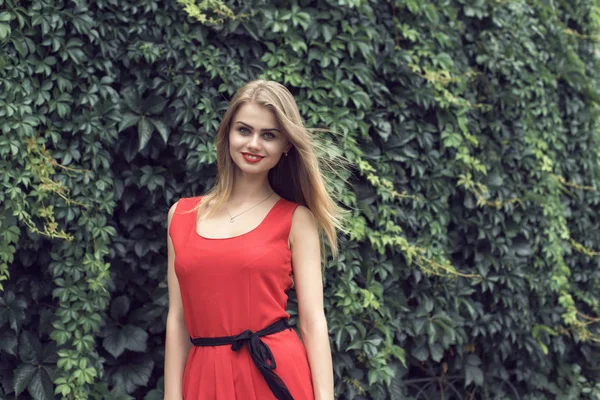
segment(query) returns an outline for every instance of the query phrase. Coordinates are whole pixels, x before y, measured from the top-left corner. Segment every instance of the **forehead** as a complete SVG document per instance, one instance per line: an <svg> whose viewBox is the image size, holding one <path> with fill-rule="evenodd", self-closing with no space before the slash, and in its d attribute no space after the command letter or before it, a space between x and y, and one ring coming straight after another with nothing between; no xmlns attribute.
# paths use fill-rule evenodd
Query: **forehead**
<svg viewBox="0 0 600 400"><path fill-rule="evenodd" d="M233 117L232 123L239 121L247 123L256 129L271 128L279 128L274 112L261 105L254 103L245 103L239 107Z"/></svg>

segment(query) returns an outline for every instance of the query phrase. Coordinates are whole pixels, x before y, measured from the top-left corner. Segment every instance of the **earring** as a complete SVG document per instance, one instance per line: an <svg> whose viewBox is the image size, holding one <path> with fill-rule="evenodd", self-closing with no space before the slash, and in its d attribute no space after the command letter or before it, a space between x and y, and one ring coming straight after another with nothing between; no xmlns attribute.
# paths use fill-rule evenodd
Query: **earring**
<svg viewBox="0 0 600 400"><path fill-rule="evenodd" d="M288 153L286 152L283 154L286 156L288 156Z"/></svg>

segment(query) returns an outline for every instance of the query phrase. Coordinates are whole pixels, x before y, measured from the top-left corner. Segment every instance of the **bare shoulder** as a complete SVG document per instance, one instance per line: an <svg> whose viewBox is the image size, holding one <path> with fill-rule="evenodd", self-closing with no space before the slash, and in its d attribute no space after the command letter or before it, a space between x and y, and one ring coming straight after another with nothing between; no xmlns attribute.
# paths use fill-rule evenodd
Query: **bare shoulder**
<svg viewBox="0 0 600 400"><path fill-rule="evenodd" d="M298 205L294 211L292 217L292 223L297 222L301 224L304 223L314 223L314 215L310 209L305 206L301 205Z"/></svg>
<svg viewBox="0 0 600 400"><path fill-rule="evenodd" d="M289 240L290 242L290 248L293 246L295 241L310 236L317 236L317 227L314 215L310 209L300 204L294 211L292 215L292 223Z"/></svg>

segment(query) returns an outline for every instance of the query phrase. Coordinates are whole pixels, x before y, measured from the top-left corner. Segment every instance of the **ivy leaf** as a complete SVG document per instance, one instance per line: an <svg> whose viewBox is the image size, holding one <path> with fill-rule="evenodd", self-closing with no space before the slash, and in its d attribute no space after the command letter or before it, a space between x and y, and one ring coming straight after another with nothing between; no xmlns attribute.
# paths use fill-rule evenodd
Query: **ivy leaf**
<svg viewBox="0 0 600 400"><path fill-rule="evenodd" d="M169 128L166 123L158 119L154 118L148 118L148 119L154 126L159 133L162 138L164 143L167 144L169 136Z"/></svg>
<svg viewBox="0 0 600 400"><path fill-rule="evenodd" d="M111 377L112 384L123 388L126 393L131 393L136 390L137 387L147 385L149 379L155 363L146 355L142 355L127 364L120 366Z"/></svg>
<svg viewBox="0 0 600 400"><path fill-rule="evenodd" d="M465 387L474 382L477 386L481 386L483 383L483 374L480 368L476 366L470 365L466 365L465 368Z"/></svg>
<svg viewBox="0 0 600 400"><path fill-rule="evenodd" d="M4 297L0 297L0 326L7 320L8 320L12 329L18 334L22 323L25 319L25 310L28 304L22 298L18 297L11 291L6 291Z"/></svg>
<svg viewBox="0 0 600 400"><path fill-rule="evenodd" d="M120 333L122 331L115 326L107 329L107 335L103 341L103 346L112 356L116 358L120 356L125 350L126 341L126 337Z"/></svg>
<svg viewBox="0 0 600 400"><path fill-rule="evenodd" d="M48 372L46 367L42 367L40 368L36 368L36 372L30 381L28 386L28 390L32 397L36 400L49 400L54 399L53 380L51 376Z"/></svg>
<svg viewBox="0 0 600 400"><path fill-rule="evenodd" d="M380 120L377 124L377 132L382 139L387 142L392 130L391 125L388 121Z"/></svg>
<svg viewBox="0 0 600 400"><path fill-rule="evenodd" d="M132 89L125 89L123 92L123 98L126 105L130 110L139 115L143 114L142 103L141 99L136 90Z"/></svg>
<svg viewBox="0 0 600 400"><path fill-rule="evenodd" d="M0 334L0 350L4 351L12 356L16 355L17 347L18 343L16 334L12 331L8 330L3 330Z"/></svg>
<svg viewBox="0 0 600 400"><path fill-rule="evenodd" d="M409 10L412 14L418 14L419 10L419 4L417 0L408 0L406 3L407 6Z"/></svg>
<svg viewBox="0 0 600 400"><path fill-rule="evenodd" d="M429 352L426 346L424 345L417 345L411 349L411 355L415 357L417 360L422 361L426 361L429 356Z"/></svg>
<svg viewBox="0 0 600 400"><path fill-rule="evenodd" d="M164 392L161 390L157 389L153 389L146 394L143 400L163 400L164 398Z"/></svg>
<svg viewBox="0 0 600 400"><path fill-rule="evenodd" d="M11 28L9 24L4 23L0 23L0 40L2 40L11 35Z"/></svg>
<svg viewBox="0 0 600 400"><path fill-rule="evenodd" d="M131 325L125 325L122 330L122 334L126 335L126 348L132 351L141 352L145 352L147 347L148 333L143 329L139 327Z"/></svg>
<svg viewBox="0 0 600 400"><path fill-rule="evenodd" d="M21 361L26 363L35 364L39 363L41 357L42 347L39 339L28 331L23 331L21 335L19 347L19 357Z"/></svg>
<svg viewBox="0 0 600 400"><path fill-rule="evenodd" d="M420 335L426 322L428 321L427 318L417 318L413 320L413 324L414 334L416 335Z"/></svg>
<svg viewBox="0 0 600 400"><path fill-rule="evenodd" d="M143 114L147 115L150 114L150 115L159 114L163 112L166 104L168 100L160 96L153 95L144 100L142 110L143 108Z"/></svg>
<svg viewBox="0 0 600 400"><path fill-rule="evenodd" d="M440 362L443 357L443 349L442 347L439 343L429 344L429 349L431 356L432 360L436 362Z"/></svg>
<svg viewBox="0 0 600 400"><path fill-rule="evenodd" d="M516 254L523 257L528 257L532 255L533 254L533 250L531 247L531 245L527 239L522 236L520 236L516 238L515 239L512 246L515 251Z"/></svg>
<svg viewBox="0 0 600 400"><path fill-rule="evenodd" d="M139 116L131 113L126 113L124 114L123 114L121 122L119 123L118 132L121 132L126 129L137 124L140 118Z"/></svg>
<svg viewBox="0 0 600 400"><path fill-rule="evenodd" d="M483 180L486 185L489 186L498 187L502 186L503 182L503 176L498 173L497 171L492 171L494 172L489 173Z"/></svg>
<svg viewBox="0 0 600 400"><path fill-rule="evenodd" d="M365 92L361 91L357 91L351 95L351 98L356 108L361 109L359 108L366 109L371 108L372 104L372 102L368 95Z"/></svg>
<svg viewBox="0 0 600 400"><path fill-rule="evenodd" d="M123 316L127 314L130 308L130 301L129 297L125 295L121 295L113 299L111 303L110 310L110 314L113 319L116 320L120 319Z"/></svg>
<svg viewBox="0 0 600 400"><path fill-rule="evenodd" d="M429 22L433 24L437 24L439 20L439 17L436 9L434 5L432 4L426 4L423 9L424 12L426 17L429 21Z"/></svg>
<svg viewBox="0 0 600 400"><path fill-rule="evenodd" d="M141 151L146 145L150 139L153 132L153 128L151 124L145 117L141 117L138 124L138 134L139 142L138 151Z"/></svg>
<svg viewBox="0 0 600 400"><path fill-rule="evenodd" d="M125 325L122 329L115 326L107 329L107 336L104 338L103 343L104 348L115 358L119 357L126 349L138 352L145 352L147 345L148 333L141 328L131 325Z"/></svg>
<svg viewBox="0 0 600 400"><path fill-rule="evenodd" d="M378 371L374 369L370 369L368 373L368 380L369 386L371 386L375 384L379 379L377 372Z"/></svg>
<svg viewBox="0 0 600 400"><path fill-rule="evenodd" d="M37 369L34 365L24 363L21 364L15 369L13 379L13 387L16 396L20 395L28 385L32 379L35 374Z"/></svg>
<svg viewBox="0 0 600 400"><path fill-rule="evenodd" d="M41 354L41 362L45 364L55 364L57 360L58 356L56 352L56 342L52 341L47 342L49 343L44 344Z"/></svg>
<svg viewBox="0 0 600 400"><path fill-rule="evenodd" d="M0 363L0 394L5 393L14 392L14 384L13 386L15 369L12 364L8 362Z"/></svg>
<svg viewBox="0 0 600 400"><path fill-rule="evenodd" d="M12 14L6 11L4 11L0 13L0 22L9 22L13 19Z"/></svg>

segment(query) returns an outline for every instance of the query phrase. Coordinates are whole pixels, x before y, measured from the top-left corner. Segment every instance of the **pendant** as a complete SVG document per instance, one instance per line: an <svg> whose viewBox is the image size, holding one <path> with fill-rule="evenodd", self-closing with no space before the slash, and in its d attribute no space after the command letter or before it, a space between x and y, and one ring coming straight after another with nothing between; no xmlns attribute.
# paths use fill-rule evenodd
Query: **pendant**
<svg viewBox="0 0 600 400"><path fill-rule="evenodd" d="M230 218L230 223L233 223L234 222L233 218Z"/></svg>

